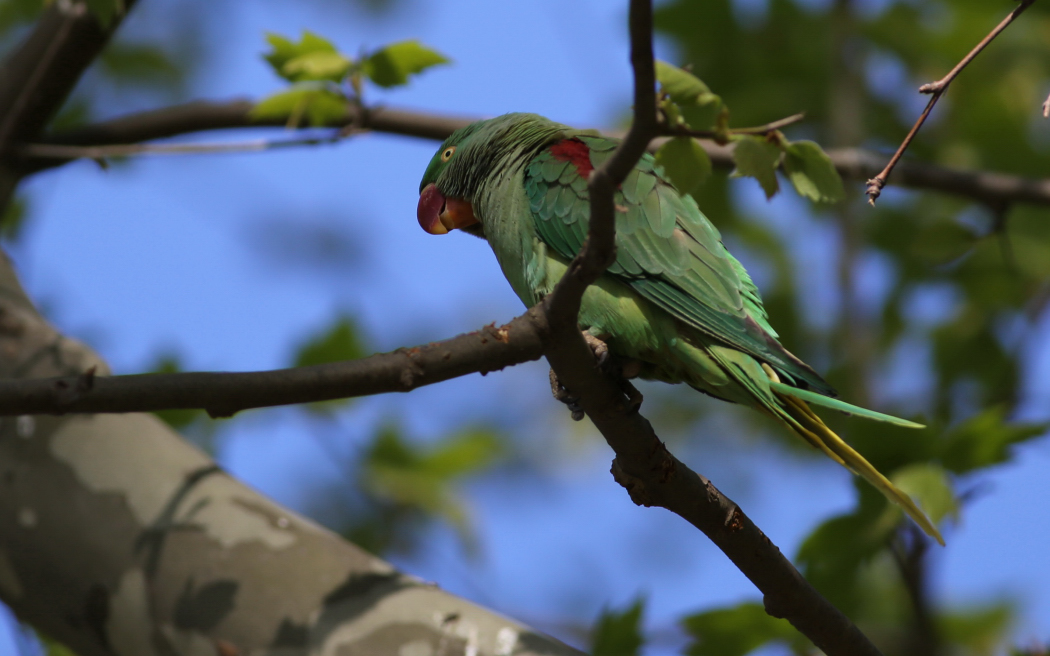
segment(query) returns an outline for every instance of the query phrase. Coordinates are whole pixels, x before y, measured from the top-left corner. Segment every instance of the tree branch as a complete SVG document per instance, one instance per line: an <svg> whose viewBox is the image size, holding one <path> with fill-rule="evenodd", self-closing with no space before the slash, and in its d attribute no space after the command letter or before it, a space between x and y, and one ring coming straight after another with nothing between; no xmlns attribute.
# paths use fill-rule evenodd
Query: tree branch
<svg viewBox="0 0 1050 656"><path fill-rule="evenodd" d="M629 133L610 158L591 173L588 183L590 199L590 222L587 240L554 290L541 304L547 306L551 337L544 352L561 385L572 393L616 454L612 467L614 478L625 487L635 503L647 506L662 506L678 514L706 534L763 593L767 613L786 619L828 655L876 655L880 653L843 613L824 599L731 500L669 453L646 420L624 394L622 383L600 373L575 323L583 291L615 260L615 222L614 193L658 133L652 41L651 0L630 0L631 61L634 74L634 116Z"/></svg>
<svg viewBox="0 0 1050 656"><path fill-rule="evenodd" d="M888 177L916 135L937 102L954 79L995 37L1009 26L1035 0L1020 0L1020 4L987 35L945 76L940 80L920 86L919 93L932 94L926 107L893 156L882 171L872 179L868 180L866 193L872 206L880 195ZM1048 109L1044 105L1044 115Z"/></svg>
<svg viewBox="0 0 1050 656"><path fill-rule="evenodd" d="M108 27L101 26L83 2L51 2L28 37L0 63L0 153L8 153L11 144L34 141L57 112L84 72L102 50L126 13L134 6L136 0L123 0L124 12L114 16ZM18 166L12 169L7 162L0 162L0 204L5 204L24 172Z"/></svg>
<svg viewBox="0 0 1050 656"><path fill-rule="evenodd" d="M252 103L245 100L227 102L199 101L119 118L44 136L35 143L62 146L99 146L136 143L208 130L284 126L282 121L252 122L248 116ZM899 161L894 170L895 185L940 192L995 206L1005 203L1024 203L1050 207L1050 180L979 171L965 171L924 163ZM372 131L441 141L455 130L470 123L472 119L387 108L374 108L364 118L352 112L331 127L343 127L353 124ZM872 178L885 168L888 158L863 149L845 148L826 151L838 171L845 179L864 181ZM734 166L731 148L701 141L714 166L728 170ZM18 157L25 174L60 166L72 159ZM649 147L653 151L663 142L658 138ZM98 155L96 150L82 153L86 156Z"/></svg>
<svg viewBox="0 0 1050 656"><path fill-rule="evenodd" d="M0 415L126 412L146 412L167 409L204 409L211 417L227 417L246 409L314 402L392 392L405 392L434 383L477 372L485 373L542 357L545 321L533 310L500 327L491 326L446 340L351 361L297 368L245 373L195 373L95 376L93 371L73 376L28 380L0 379Z"/></svg>

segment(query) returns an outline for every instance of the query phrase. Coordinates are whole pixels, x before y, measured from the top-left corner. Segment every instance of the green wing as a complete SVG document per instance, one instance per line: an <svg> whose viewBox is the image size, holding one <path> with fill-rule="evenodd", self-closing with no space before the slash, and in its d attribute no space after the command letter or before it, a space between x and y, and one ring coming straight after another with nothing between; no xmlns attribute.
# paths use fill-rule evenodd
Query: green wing
<svg viewBox="0 0 1050 656"><path fill-rule="evenodd" d="M639 294L687 324L719 340L765 361L793 384L802 384L821 394L831 395L835 392L814 371L780 345L769 322L758 291L740 263L723 246L719 232L700 211L692 197L679 195L650 155L644 155L615 194L617 259L607 272L628 284ZM566 258L574 257L586 237L589 215L587 185L574 162L555 157L547 147L534 157L526 167L524 183L539 236L553 251ZM575 137L589 148L591 166L597 167L611 155L618 142L609 139L582 135Z"/></svg>

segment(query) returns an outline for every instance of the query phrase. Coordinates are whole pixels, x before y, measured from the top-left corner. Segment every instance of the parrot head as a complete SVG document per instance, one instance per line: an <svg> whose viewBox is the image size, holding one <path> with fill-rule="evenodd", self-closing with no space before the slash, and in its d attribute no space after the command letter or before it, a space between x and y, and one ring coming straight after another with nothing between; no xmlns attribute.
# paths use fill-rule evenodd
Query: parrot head
<svg viewBox="0 0 1050 656"><path fill-rule="evenodd" d="M417 218L421 227L430 234L445 234L457 228L476 236L483 236L481 226L475 215L471 202L466 198L471 190L466 189L461 181L467 168L468 155L456 152L469 153L468 140L481 129L486 122L482 121L458 130L446 139L430 161L420 185L420 196L417 208Z"/></svg>
<svg viewBox="0 0 1050 656"><path fill-rule="evenodd" d="M420 197L417 209L417 218L421 227L430 234L446 234L456 228L484 239L482 220L475 212L474 202L489 182L515 166L523 166L541 146L557 138L566 127L534 114L510 113L491 119L475 122L455 132L444 141L431 160L420 184Z"/></svg>

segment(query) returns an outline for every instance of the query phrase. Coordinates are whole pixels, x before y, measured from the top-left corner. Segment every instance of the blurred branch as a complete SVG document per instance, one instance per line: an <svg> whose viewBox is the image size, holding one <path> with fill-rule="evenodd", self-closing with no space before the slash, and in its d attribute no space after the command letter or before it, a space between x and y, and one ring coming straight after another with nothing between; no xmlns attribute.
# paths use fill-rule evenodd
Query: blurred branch
<svg viewBox="0 0 1050 656"><path fill-rule="evenodd" d="M909 526L898 535L898 539L890 550L901 576L913 608L913 615L905 653L911 656L936 656L940 651L940 641L928 588L928 551L929 543L915 527Z"/></svg>
<svg viewBox="0 0 1050 656"><path fill-rule="evenodd" d="M868 180L866 193L872 206L880 195L888 177L940 98L954 79L996 36L1004 30L1026 9L1032 4L1035 0L1020 0L1020 4L985 37L942 79L920 86L919 93L932 94L928 104L895 153L882 171L872 179ZM1044 102L1044 116L1048 111L1047 106Z"/></svg>
<svg viewBox="0 0 1050 656"><path fill-rule="evenodd" d="M134 6L136 0L123 0L123 11L114 16L107 27L102 27L84 2L51 2L34 28L20 45L0 62L0 152L7 152L12 144L34 141L61 106L84 72L99 54L128 11ZM0 162L0 208L6 204L23 173L20 167L11 167L9 162Z"/></svg>
<svg viewBox="0 0 1050 656"><path fill-rule="evenodd" d="M76 159L90 159L95 160L142 155L206 154L241 152L255 152L281 148L330 144L337 143L351 134L341 130L333 135L277 140L262 139L243 141L164 144L139 143L92 146L80 146L40 143L17 146L15 150L19 155L32 158L48 158L68 161Z"/></svg>
<svg viewBox="0 0 1050 656"><path fill-rule="evenodd" d="M260 127L282 127L284 120L256 122L248 118L252 103L243 99L224 103L200 101L132 115L43 136L37 143L68 146L97 146L135 143L208 130ZM980 171L965 171L924 163L900 161L894 167L895 183L901 186L941 192L989 204L1011 202L1050 206L1050 180ZM381 107L359 112L353 109L332 127L356 126L360 129L441 141L458 128L468 125L473 119ZM845 179L868 180L884 169L888 160L885 156L861 149L845 148L826 151L838 171ZM714 166L727 170L734 167L731 148L708 142L701 142ZM18 167L26 174L62 165L72 159L22 157ZM649 147L654 151L663 141L657 138Z"/></svg>

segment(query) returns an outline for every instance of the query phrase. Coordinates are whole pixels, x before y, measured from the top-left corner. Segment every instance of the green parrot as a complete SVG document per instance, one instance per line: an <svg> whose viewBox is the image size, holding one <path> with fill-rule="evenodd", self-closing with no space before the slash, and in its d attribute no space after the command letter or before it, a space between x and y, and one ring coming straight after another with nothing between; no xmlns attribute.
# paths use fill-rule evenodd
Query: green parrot
<svg viewBox="0 0 1050 656"><path fill-rule="evenodd" d="M922 428L917 424L831 399L836 392L811 368L779 344L757 289L745 270L723 245L719 232L700 211L692 196L680 194L648 153L634 167L615 194L617 259L583 295L578 322L588 333L606 343L609 351L632 363L640 378L687 384L701 392L726 401L743 404L780 420L815 448L870 482L943 546L939 532L917 505L823 423L809 407L809 403L901 426ZM551 292L584 242L589 224L588 176L612 154L619 141L570 128L534 114L514 113L471 124L453 133L435 153L421 181L417 217L422 229L436 235L458 229L488 241L513 289L526 306L533 306Z"/></svg>

